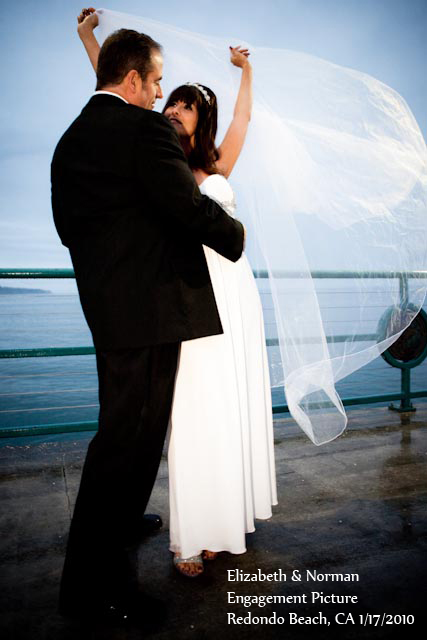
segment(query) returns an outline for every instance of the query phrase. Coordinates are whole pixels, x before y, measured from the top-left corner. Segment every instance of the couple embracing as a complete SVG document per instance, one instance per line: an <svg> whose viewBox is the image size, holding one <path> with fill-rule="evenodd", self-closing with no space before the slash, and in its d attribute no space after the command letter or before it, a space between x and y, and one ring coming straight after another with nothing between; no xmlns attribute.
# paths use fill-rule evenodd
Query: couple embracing
<svg viewBox="0 0 427 640"><path fill-rule="evenodd" d="M231 48L231 62L243 70L233 118L221 146L216 147L217 105L215 94L207 87L192 81L175 89L167 100L162 115L153 111L156 100L163 97L161 87L163 61L161 45L145 34L123 28L108 37L100 50L94 35L98 15L90 9L79 16L79 33L98 76L95 94L58 143L52 163L52 203L55 223L62 242L70 251L82 306L95 343L99 383L99 429L89 446L71 526L61 586L60 603L61 612L72 615L101 614L121 621L154 612L153 601L139 593L132 556L148 523L144 514L154 483L169 425L170 546L177 570L193 578L203 571L203 561L215 558L217 552L244 553L245 534L254 530L254 519L271 517L271 505L276 502L270 389L261 304L249 263L243 254L245 229L233 215L236 207L228 178L243 146L251 111L251 70L245 49Z"/></svg>

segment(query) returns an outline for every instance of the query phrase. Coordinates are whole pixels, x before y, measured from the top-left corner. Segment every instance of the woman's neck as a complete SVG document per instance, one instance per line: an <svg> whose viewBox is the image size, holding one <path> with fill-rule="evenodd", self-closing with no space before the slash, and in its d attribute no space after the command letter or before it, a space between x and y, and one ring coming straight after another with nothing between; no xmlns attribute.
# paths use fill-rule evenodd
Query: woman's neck
<svg viewBox="0 0 427 640"><path fill-rule="evenodd" d="M194 136L190 138L191 137L185 136L180 136L180 142L184 152L187 158L188 158L191 152L194 148L194 142L195 144ZM193 174L198 185L200 185L209 175L207 172L200 168L196 169L192 169Z"/></svg>
<svg viewBox="0 0 427 640"><path fill-rule="evenodd" d="M188 158L191 152L194 148L195 141L193 135L191 138L187 136L180 136L180 142L184 152L187 158Z"/></svg>

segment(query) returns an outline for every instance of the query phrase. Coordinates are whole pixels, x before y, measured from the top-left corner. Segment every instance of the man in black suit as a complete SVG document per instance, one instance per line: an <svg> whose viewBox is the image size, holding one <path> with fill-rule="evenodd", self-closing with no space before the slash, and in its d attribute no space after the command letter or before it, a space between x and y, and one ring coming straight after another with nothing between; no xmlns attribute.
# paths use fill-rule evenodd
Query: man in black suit
<svg viewBox="0 0 427 640"><path fill-rule="evenodd" d="M147 36L128 30L117 31L106 40L98 58L97 91L58 143L52 162L52 202L55 224L62 241L70 251L83 310L93 336L97 359L100 404L99 429L89 446L71 526L61 586L60 607L64 613L113 612L120 618L145 609L136 589L127 552L137 541L141 515L145 510L158 469L170 413L180 341L222 333L202 243L235 262L243 251L244 233L242 225L227 215L220 206L200 194L173 127L165 117L152 111L156 99L161 97L162 54L160 45Z"/></svg>

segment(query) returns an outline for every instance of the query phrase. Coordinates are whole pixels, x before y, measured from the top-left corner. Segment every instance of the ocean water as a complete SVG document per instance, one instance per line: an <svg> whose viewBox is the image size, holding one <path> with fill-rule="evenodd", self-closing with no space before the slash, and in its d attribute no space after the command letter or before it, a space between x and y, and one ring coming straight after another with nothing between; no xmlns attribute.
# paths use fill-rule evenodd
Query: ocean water
<svg viewBox="0 0 427 640"><path fill-rule="evenodd" d="M15 427L97 420L98 409L96 365L94 356L0 359L0 430ZM83 316L76 290L67 293L35 294L4 294L0 296L0 349L51 347L87 346L92 344L91 337ZM391 367L380 357L367 366L340 382L336 387L342 398L400 392L400 370ZM411 371L411 386L414 391L427 389L427 361ZM267 336L270 332L271 320L271 304L265 291L262 296L267 326ZM283 389L272 389L273 404L280 404L284 401Z"/></svg>

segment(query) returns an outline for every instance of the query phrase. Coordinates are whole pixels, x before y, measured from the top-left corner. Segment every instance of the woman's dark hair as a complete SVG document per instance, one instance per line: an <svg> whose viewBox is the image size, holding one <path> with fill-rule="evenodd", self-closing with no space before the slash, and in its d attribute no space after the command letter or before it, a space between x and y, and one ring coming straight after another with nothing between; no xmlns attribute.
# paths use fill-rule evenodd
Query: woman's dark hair
<svg viewBox="0 0 427 640"><path fill-rule="evenodd" d="M200 85L206 92L210 99L209 104L201 91L196 87L192 85L181 85L172 92L168 98L163 110L163 114L167 108L179 101L183 102L188 106L195 105L198 112L198 121L195 133L195 144L188 157L188 162L191 169L201 169L209 174L219 173L215 165L219 157L218 151L215 145L215 138L217 130L217 115L218 113L216 96L207 86Z"/></svg>
<svg viewBox="0 0 427 640"><path fill-rule="evenodd" d="M144 81L149 72L153 69L151 61L152 51L156 51L161 52L161 45L155 41L149 36L133 30L125 29L121 29L112 33L104 42L100 50L97 67L97 82L96 89L100 90L105 86L121 84L120 83L130 70L135 69Z"/></svg>

